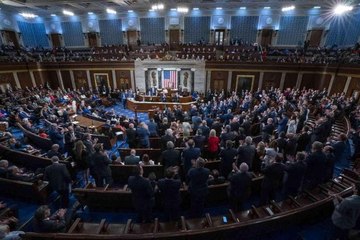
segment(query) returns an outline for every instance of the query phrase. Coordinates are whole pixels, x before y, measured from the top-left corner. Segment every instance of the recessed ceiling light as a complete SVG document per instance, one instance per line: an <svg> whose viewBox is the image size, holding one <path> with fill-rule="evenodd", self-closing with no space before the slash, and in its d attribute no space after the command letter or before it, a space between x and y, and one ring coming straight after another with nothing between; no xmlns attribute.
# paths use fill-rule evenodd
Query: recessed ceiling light
<svg viewBox="0 0 360 240"><path fill-rule="evenodd" d="M88 12L88 15L93 15L95 13L91 12Z"/></svg>
<svg viewBox="0 0 360 240"><path fill-rule="evenodd" d="M240 7L241 10L245 10L247 8L245 7Z"/></svg>
<svg viewBox="0 0 360 240"><path fill-rule="evenodd" d="M175 8L171 8L170 11L177 11L177 9Z"/></svg>
<svg viewBox="0 0 360 240"><path fill-rule="evenodd" d="M290 11L295 9L295 7L293 4L292 6L284 7L283 7L281 11L286 12L286 11Z"/></svg>
<svg viewBox="0 0 360 240"><path fill-rule="evenodd" d="M216 7L217 10L222 10L222 7Z"/></svg>
<svg viewBox="0 0 360 240"><path fill-rule="evenodd" d="M38 15L34 15L36 14L21 12L23 13L18 13L25 18L34 18L38 17Z"/></svg>
<svg viewBox="0 0 360 240"><path fill-rule="evenodd" d="M265 7L263 8L265 9L271 9L271 7L267 6Z"/></svg>
<svg viewBox="0 0 360 240"><path fill-rule="evenodd" d="M129 13L132 13L134 11L132 10L128 10Z"/></svg>
<svg viewBox="0 0 360 240"><path fill-rule="evenodd" d="M199 9L200 8L196 7L192 9L195 11L198 11Z"/></svg>
<svg viewBox="0 0 360 240"><path fill-rule="evenodd" d="M115 10L108 8L106 10L107 13L112 14L116 14L117 12Z"/></svg>
<svg viewBox="0 0 360 240"><path fill-rule="evenodd" d="M52 17L58 16L55 14L51 14Z"/></svg>
<svg viewBox="0 0 360 240"><path fill-rule="evenodd" d="M70 16L74 16L74 13L70 11L64 10L63 9L63 14L66 15Z"/></svg>
<svg viewBox="0 0 360 240"><path fill-rule="evenodd" d="M179 13L188 13L189 9L186 7L178 7L177 10Z"/></svg>
<svg viewBox="0 0 360 240"><path fill-rule="evenodd" d="M316 9L320 9L322 7L320 6L315 6L312 8Z"/></svg>
<svg viewBox="0 0 360 240"><path fill-rule="evenodd" d="M150 12L154 12L156 10L152 9L149 9Z"/></svg>
<svg viewBox="0 0 360 240"><path fill-rule="evenodd" d="M341 4L337 5L334 9L334 11L333 9L335 15L341 15L345 13L353 10L353 7L351 6Z"/></svg>

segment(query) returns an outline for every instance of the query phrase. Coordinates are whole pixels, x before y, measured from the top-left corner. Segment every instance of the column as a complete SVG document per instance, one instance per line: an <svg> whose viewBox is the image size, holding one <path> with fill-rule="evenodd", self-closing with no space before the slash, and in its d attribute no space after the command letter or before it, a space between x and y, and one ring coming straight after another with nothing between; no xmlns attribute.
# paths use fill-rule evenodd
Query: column
<svg viewBox="0 0 360 240"><path fill-rule="evenodd" d="M89 70L86 70L88 85L90 90L92 90L92 86L90 72Z"/></svg>
<svg viewBox="0 0 360 240"><path fill-rule="evenodd" d="M73 70L70 70L70 76L73 90L76 90L76 83L75 82Z"/></svg>
<svg viewBox="0 0 360 240"><path fill-rule="evenodd" d="M303 74L302 72L299 72L297 79L296 86L295 88L298 89L300 88L302 80Z"/></svg>
<svg viewBox="0 0 360 240"><path fill-rule="evenodd" d="M60 87L60 88L64 90L63 80L61 74L60 70L56 70L57 75Z"/></svg>
<svg viewBox="0 0 360 240"><path fill-rule="evenodd" d="M286 73L287 72L282 72L280 83L280 87L279 85L280 90L283 90L285 81Z"/></svg>
<svg viewBox="0 0 360 240"><path fill-rule="evenodd" d="M34 87L36 87L36 83L33 71L29 71L33 86Z"/></svg>
<svg viewBox="0 0 360 240"><path fill-rule="evenodd" d="M346 94L348 90L352 77L350 76L348 76L347 79L344 89L344 93Z"/></svg>
<svg viewBox="0 0 360 240"><path fill-rule="evenodd" d="M13 77L14 77L17 88L21 89L21 87L17 73L18 72L13 72Z"/></svg>
<svg viewBox="0 0 360 240"><path fill-rule="evenodd" d="M328 89L327 88L328 95L330 92L335 78L335 74L333 74L335 73L331 74L331 78Z"/></svg>
<svg viewBox="0 0 360 240"><path fill-rule="evenodd" d="M206 86L206 90L209 90L210 89L211 81L211 70L208 70L207 73Z"/></svg>
<svg viewBox="0 0 360 240"><path fill-rule="evenodd" d="M113 85L113 89L116 89L117 87L116 74L114 69L113 68L112 73Z"/></svg>
<svg viewBox="0 0 360 240"><path fill-rule="evenodd" d="M133 90L136 90L136 85L134 77L134 70L130 70L131 84Z"/></svg>
<svg viewBox="0 0 360 240"><path fill-rule="evenodd" d="M232 71L229 71L228 75L227 86L227 91L230 91L231 89L231 85L232 75Z"/></svg>
<svg viewBox="0 0 360 240"><path fill-rule="evenodd" d="M259 77L259 81L258 88L261 89L262 89L263 81L264 72L262 71L261 70ZM252 91L257 91L257 89L252 89Z"/></svg>

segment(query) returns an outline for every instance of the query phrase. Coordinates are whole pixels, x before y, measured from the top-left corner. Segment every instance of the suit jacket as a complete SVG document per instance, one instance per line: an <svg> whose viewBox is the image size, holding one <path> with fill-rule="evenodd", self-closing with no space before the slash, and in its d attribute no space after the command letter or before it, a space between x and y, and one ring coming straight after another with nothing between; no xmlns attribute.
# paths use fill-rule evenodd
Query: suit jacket
<svg viewBox="0 0 360 240"><path fill-rule="evenodd" d="M303 162L297 162L290 164L286 165L285 172L286 170L287 175L286 179L285 184L286 189L291 190L297 191L301 187L304 177L306 169L306 164Z"/></svg>
<svg viewBox="0 0 360 240"><path fill-rule="evenodd" d="M71 178L69 173L65 165L60 163L54 163L51 165L46 167L45 170L44 175L44 179L45 181L49 181L49 184L52 190L56 191L60 191L67 190L69 187L69 183L71 182Z"/></svg>
<svg viewBox="0 0 360 240"><path fill-rule="evenodd" d="M251 145L243 145L238 148L238 162L239 166L242 162L245 162L249 167L249 169L252 169L252 164L256 151L255 147Z"/></svg>
<svg viewBox="0 0 360 240"><path fill-rule="evenodd" d="M92 156L92 161L94 168L94 170L99 177L104 177L111 176L111 170L109 166L110 163L111 165L111 160L104 154L100 152L95 152Z"/></svg>
<svg viewBox="0 0 360 240"><path fill-rule="evenodd" d="M188 174L189 186L188 191L189 191L191 195L196 195L203 196L207 194L208 192L208 180L210 172L210 170L206 168L193 168L189 170Z"/></svg>
<svg viewBox="0 0 360 240"><path fill-rule="evenodd" d="M153 206L154 202L154 194L153 189L149 180L144 178L141 176L130 176L128 180L128 186L131 190L132 192L132 196L133 204L136 209L148 209L148 208Z"/></svg>
<svg viewBox="0 0 360 240"><path fill-rule="evenodd" d="M193 137L193 139L195 143L195 147L200 148L202 151L203 149L205 144L206 138L204 135L197 135Z"/></svg>
<svg viewBox="0 0 360 240"><path fill-rule="evenodd" d="M308 183L311 187L313 187L323 182L325 177L326 171L326 155L321 151L316 151L309 155L306 160L307 167L306 172L306 179Z"/></svg>
<svg viewBox="0 0 360 240"><path fill-rule="evenodd" d="M163 135L161 138L161 147L164 151L167 147L167 143L168 141L172 141L175 145L176 140L174 136L169 135L165 134L167 135Z"/></svg>
<svg viewBox="0 0 360 240"><path fill-rule="evenodd" d="M180 156L181 156L179 151L174 149L169 149L162 152L162 162L165 168L165 169L171 166L179 166L180 162Z"/></svg>
<svg viewBox="0 0 360 240"><path fill-rule="evenodd" d="M62 149L64 148L64 135L56 131L52 130L49 133L49 137L53 143L54 144L58 144L61 150Z"/></svg>
<svg viewBox="0 0 360 240"><path fill-rule="evenodd" d="M185 173L186 174L187 174L189 170L192 166L191 160L196 160L199 156L200 158L201 152L199 148L190 147L192 148L190 148L184 149L182 154L183 162Z"/></svg>
<svg viewBox="0 0 360 240"><path fill-rule="evenodd" d="M238 151L234 148L226 148L228 149L223 149L220 153L221 160L220 169L222 175L227 178L229 174L232 170L232 165L235 160L234 159L237 155Z"/></svg>
<svg viewBox="0 0 360 240"><path fill-rule="evenodd" d="M242 198L242 199L246 198L250 195L251 189L252 178L250 174L246 172L240 173L240 172L233 175L229 178L230 183L229 188L229 192L228 192L230 197L238 198Z"/></svg>
<svg viewBox="0 0 360 240"><path fill-rule="evenodd" d="M41 233L54 233L65 232L66 230L66 224L65 219L53 219L49 218L51 219L47 219L40 221L38 221L34 220L34 222L33 226L34 232Z"/></svg>
<svg viewBox="0 0 360 240"><path fill-rule="evenodd" d="M124 160L125 165L137 165L140 161L140 157L138 156L128 155L130 156L126 156Z"/></svg>
<svg viewBox="0 0 360 240"><path fill-rule="evenodd" d="M171 179L163 178L165 179L160 179L157 184L162 196L162 199L165 206L179 206L181 200L180 196L180 192L181 182L179 179Z"/></svg>
<svg viewBox="0 0 360 240"><path fill-rule="evenodd" d="M150 133L150 136L158 136L158 125L154 122L150 122L146 125L148 125L148 129Z"/></svg>
<svg viewBox="0 0 360 240"><path fill-rule="evenodd" d="M285 166L284 164L275 162L269 165L262 170L264 177L262 184L262 188L272 189L276 189L280 187L281 186L285 171Z"/></svg>
<svg viewBox="0 0 360 240"><path fill-rule="evenodd" d="M128 143L130 147L135 147L136 145L136 131L133 129L128 128L127 130L126 128L126 132L127 142Z"/></svg>
<svg viewBox="0 0 360 240"><path fill-rule="evenodd" d="M139 141L140 147L149 147L150 145L149 139L150 133L147 129L141 127L136 130L137 137Z"/></svg>

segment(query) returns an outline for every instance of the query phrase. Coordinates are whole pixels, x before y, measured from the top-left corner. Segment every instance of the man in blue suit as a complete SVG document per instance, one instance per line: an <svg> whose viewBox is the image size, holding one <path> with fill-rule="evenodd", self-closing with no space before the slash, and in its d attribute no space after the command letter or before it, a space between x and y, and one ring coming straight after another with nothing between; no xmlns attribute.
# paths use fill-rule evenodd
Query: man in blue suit
<svg viewBox="0 0 360 240"><path fill-rule="evenodd" d="M158 126L155 122L153 118L151 118L148 124L146 125L148 125L148 129L150 133L150 136L153 137L157 137L158 135Z"/></svg>
<svg viewBox="0 0 360 240"><path fill-rule="evenodd" d="M148 148L150 147L150 143L149 139L150 133L147 126L144 122L141 122L139 125L139 126L136 131L137 136L140 148Z"/></svg>
<svg viewBox="0 0 360 240"><path fill-rule="evenodd" d="M141 166L137 165L134 170L134 175L129 177L128 182L128 186L132 192L132 199L134 207L138 215L138 222L141 223L147 222L147 223L151 222L152 213L152 209L154 205L155 200L154 199L154 194L153 189L149 180L143 177L143 170Z"/></svg>
<svg viewBox="0 0 360 240"><path fill-rule="evenodd" d="M282 117L278 122L277 131L278 134L282 132L286 132L286 129L288 121L288 118L283 112Z"/></svg>
<svg viewBox="0 0 360 240"><path fill-rule="evenodd" d="M57 127L56 125L52 125L50 128L49 133L49 137L53 143L54 144L58 144L59 146L59 150L62 154L64 150L64 130L62 129L61 128L60 132L56 129Z"/></svg>
<svg viewBox="0 0 360 240"><path fill-rule="evenodd" d="M200 156L201 154L201 150L198 148L194 147L194 140L190 139L187 143L188 147L187 148L183 150L182 157L183 164L184 168L184 173L186 177L186 175L191 167L192 167L193 163L192 161L196 161Z"/></svg>
<svg viewBox="0 0 360 240"><path fill-rule="evenodd" d="M200 217L202 216L205 203L206 197L208 193L208 180L210 172L210 170L206 168L204 168L205 163L204 159L200 158L196 159L196 164L195 168L190 169L188 173L189 185L188 190L190 194L191 198L191 211L190 213L192 217Z"/></svg>

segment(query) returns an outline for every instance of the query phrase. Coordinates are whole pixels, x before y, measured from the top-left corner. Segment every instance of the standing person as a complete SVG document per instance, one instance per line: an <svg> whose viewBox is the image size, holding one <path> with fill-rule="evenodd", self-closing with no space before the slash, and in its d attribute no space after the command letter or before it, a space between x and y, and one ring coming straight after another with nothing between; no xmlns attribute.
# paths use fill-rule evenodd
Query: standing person
<svg viewBox="0 0 360 240"><path fill-rule="evenodd" d="M136 130L134 129L134 125L135 124L131 123L129 124L129 128L126 129L126 136L127 142L129 146L129 148L136 148Z"/></svg>
<svg viewBox="0 0 360 240"><path fill-rule="evenodd" d="M103 145L99 143L94 146L95 152L92 156L92 161L94 165L94 169L96 176L96 184L99 188L100 187L104 186L104 182L106 184L112 184L112 179L111 170L109 166L110 163L111 165L111 161L108 157L104 152Z"/></svg>
<svg viewBox="0 0 360 240"><path fill-rule="evenodd" d="M181 183L180 179L174 179L175 175L175 171L170 167L171 168L167 168L165 174L165 178L159 180L157 184L161 194L163 203L164 211L169 221L175 221L179 219L180 209L180 202L181 200L180 195L180 191Z"/></svg>
<svg viewBox="0 0 360 240"><path fill-rule="evenodd" d="M82 174L83 180L85 183L86 186L89 180L89 164L87 156L89 156L87 154L85 144L84 146L83 141L80 140L76 142L73 149L72 150L72 157L75 163L75 168Z"/></svg>
<svg viewBox="0 0 360 240"><path fill-rule="evenodd" d="M248 171L249 169L248 165L244 162L242 163L241 163L239 168L238 170L236 166L234 163L234 168L235 174L234 174L230 177L229 178L230 183L227 192L228 190L228 195L230 202L231 208L236 212L240 210L241 210L242 205L248 198L250 196L251 190L252 177Z"/></svg>
<svg viewBox="0 0 360 240"><path fill-rule="evenodd" d="M134 175L129 177L128 182L128 186L132 192L132 199L134 207L138 215L138 222L141 223L147 222L145 223L151 222L152 214L152 209L154 205L155 200L154 199L154 193L153 189L149 180L143 177L143 168L138 164L134 169Z"/></svg>
<svg viewBox="0 0 360 240"><path fill-rule="evenodd" d="M202 216L205 203L206 197L208 193L208 182L210 171L209 169L205 168L204 167L205 163L204 159L200 158L196 159L196 164L195 168L190 169L188 173L189 186L188 189L191 199L191 211L190 213L192 217L200 217Z"/></svg>
<svg viewBox="0 0 360 240"><path fill-rule="evenodd" d="M292 156L287 156L290 161L290 162L286 164L285 170L287 174L286 175L286 179L284 184L285 196L291 195L292 196L296 196L299 192L301 190L304 177L306 169L305 159L307 155L303 152L298 152L294 160Z"/></svg>
<svg viewBox="0 0 360 240"><path fill-rule="evenodd" d="M137 136L139 143L139 147L142 148L150 148L150 143L149 139L150 133L148 129L148 126L143 122L141 122L138 127L136 131Z"/></svg>
<svg viewBox="0 0 360 240"><path fill-rule="evenodd" d="M44 175L44 179L45 181L49 181L50 188L54 191L55 191L60 195L61 199L61 207L63 208L67 208L69 203L69 184L71 183L71 179L70 174L69 172L64 164L59 163L59 158L55 156L54 155L51 159L52 161L52 165L46 167L45 170Z"/></svg>
<svg viewBox="0 0 360 240"><path fill-rule="evenodd" d="M58 130L56 125L51 125L49 132L49 137L53 143L54 144L58 144L59 146L60 152L62 152L63 154L64 148L64 129Z"/></svg>
<svg viewBox="0 0 360 240"><path fill-rule="evenodd" d="M307 167L305 177L306 182L306 186L309 188L313 188L320 184L324 182L326 173L326 156L323 152L323 145L321 142L315 141L312 145L312 150L311 154L307 157L306 161Z"/></svg>
<svg viewBox="0 0 360 240"><path fill-rule="evenodd" d="M252 145L252 138L249 136L248 135L245 139L245 144L244 144L238 148L238 158L237 163L238 161L238 166L243 162L245 162L248 166L250 170L252 170L252 166L253 160L255 156L256 152L256 148Z"/></svg>
<svg viewBox="0 0 360 240"><path fill-rule="evenodd" d="M237 150L233 147L233 143L231 140L227 140L226 143L226 148L221 151L220 154L221 161L220 166L221 175L225 177L226 178L228 178L229 173L232 171L233 164L236 158L237 154Z"/></svg>
<svg viewBox="0 0 360 240"><path fill-rule="evenodd" d="M187 145L188 147L183 150L182 154L182 158L184 170L185 177L188 173L188 172L192 166L194 161L200 157L201 153L200 149L194 147L195 144L193 140L191 138L189 141L188 139Z"/></svg>
<svg viewBox="0 0 360 240"><path fill-rule="evenodd" d="M335 195L334 202L335 207L334 211L332 215L332 222L334 226L334 239L345 240L349 239L348 236L351 229L355 227L360 215L360 182L356 182L353 188L353 195L347 198L343 198L339 195Z"/></svg>
<svg viewBox="0 0 360 240"><path fill-rule="evenodd" d="M215 160L216 159L218 154L220 141L219 137L216 136L216 132L215 129L211 129L209 135L208 141L208 145L209 159Z"/></svg>

